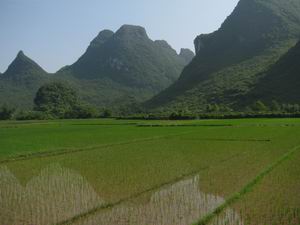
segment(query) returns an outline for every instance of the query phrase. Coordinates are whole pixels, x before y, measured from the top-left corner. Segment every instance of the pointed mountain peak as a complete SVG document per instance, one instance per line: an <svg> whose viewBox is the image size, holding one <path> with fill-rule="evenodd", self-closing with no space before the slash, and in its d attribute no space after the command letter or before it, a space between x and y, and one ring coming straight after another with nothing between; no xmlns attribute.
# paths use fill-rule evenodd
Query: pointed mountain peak
<svg viewBox="0 0 300 225"><path fill-rule="evenodd" d="M20 50L17 54L17 55L12 63L13 64L24 62L25 64L25 62L29 63L33 62L30 58L26 56L22 50Z"/></svg>
<svg viewBox="0 0 300 225"><path fill-rule="evenodd" d="M24 52L21 50L20 50L17 55L17 57L21 57L25 56Z"/></svg>
<svg viewBox="0 0 300 225"><path fill-rule="evenodd" d="M22 50L20 50L17 55L15 59L14 58L14 62L17 61L25 61L29 62L32 60L30 58L26 56Z"/></svg>
<svg viewBox="0 0 300 225"><path fill-rule="evenodd" d="M9 66L5 74L6 75L14 76L26 73L30 71L32 71L37 72L42 74L46 73L38 64L25 55L23 51L19 51L16 57L12 63Z"/></svg>
<svg viewBox="0 0 300 225"><path fill-rule="evenodd" d="M143 38L147 38L148 40L148 36L146 31L144 27L132 25L123 25L116 33L117 36L120 37L128 37Z"/></svg>
<svg viewBox="0 0 300 225"><path fill-rule="evenodd" d="M103 44L108 40L114 35L114 32L110 30L104 30L100 32L95 39L91 42L90 46L93 47L97 47Z"/></svg>
<svg viewBox="0 0 300 225"><path fill-rule="evenodd" d="M185 48L181 48L179 55L180 57L184 59L186 63L190 63L194 57L195 56L194 52L189 49Z"/></svg>

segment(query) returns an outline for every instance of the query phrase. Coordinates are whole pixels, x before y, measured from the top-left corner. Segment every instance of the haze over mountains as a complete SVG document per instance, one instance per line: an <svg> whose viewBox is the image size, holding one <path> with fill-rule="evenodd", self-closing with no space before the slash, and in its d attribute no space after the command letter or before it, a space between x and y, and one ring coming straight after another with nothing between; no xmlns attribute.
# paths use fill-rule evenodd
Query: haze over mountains
<svg viewBox="0 0 300 225"><path fill-rule="evenodd" d="M62 82L67 82L71 85L76 88L83 100L100 107L113 106L137 101L138 102L148 99L164 89L176 81L183 68L192 60L193 52L186 50L182 50L181 54L177 54L175 50L165 41L152 41L148 36L145 29L143 27L128 25L124 25L115 33L108 30L101 31L97 37L92 41L84 54L73 65L64 67L55 74L48 74L37 64L20 52L4 74L0 77L0 87L1 103L7 103L24 107L28 106L32 106L33 96L41 85L52 80L58 80Z"/></svg>
<svg viewBox="0 0 300 225"><path fill-rule="evenodd" d="M64 67L55 74L48 74L39 66L20 52L17 57L5 73L0 75L0 102L28 107L32 105L33 97L38 87L50 80L59 80L70 84L75 87L82 99L98 107L115 107L134 102L146 102L142 104L147 110L172 109L184 108L193 111L201 111L209 104L217 104L227 106L237 110L243 109L259 100L269 103L275 100L281 103L300 103L300 94L299 90L300 78L300 46L298 42L300 37L300 0L241 0L230 16L225 20L220 29L210 34L199 35L195 40L196 58L191 50L183 49L179 54L165 41L151 41L143 27L128 25L124 25L116 32L108 30L101 31L97 37L92 41L86 51L74 64Z"/></svg>

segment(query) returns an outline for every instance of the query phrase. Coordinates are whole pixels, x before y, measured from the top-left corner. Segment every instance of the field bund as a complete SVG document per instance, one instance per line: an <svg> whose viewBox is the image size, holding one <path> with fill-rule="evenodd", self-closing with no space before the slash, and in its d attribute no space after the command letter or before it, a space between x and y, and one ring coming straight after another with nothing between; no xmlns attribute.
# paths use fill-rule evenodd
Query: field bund
<svg viewBox="0 0 300 225"><path fill-rule="evenodd" d="M300 225L300 219L300 138L300 119L247 119L243 120L165 121L76 120L56 121L0 122L0 225L62 225L67 224L90 225L150 225L183 225L198 224L223 225L261 224Z"/></svg>

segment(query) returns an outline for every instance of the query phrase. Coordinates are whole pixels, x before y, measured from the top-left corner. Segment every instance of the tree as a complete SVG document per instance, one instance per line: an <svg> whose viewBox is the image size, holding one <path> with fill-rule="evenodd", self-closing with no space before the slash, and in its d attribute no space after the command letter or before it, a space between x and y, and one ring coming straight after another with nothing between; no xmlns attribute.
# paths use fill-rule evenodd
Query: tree
<svg viewBox="0 0 300 225"><path fill-rule="evenodd" d="M78 104L74 106L72 110L66 113L65 117L67 118L78 119L82 119L95 118L99 116L98 113L98 111L93 107L89 105L83 104Z"/></svg>
<svg viewBox="0 0 300 225"><path fill-rule="evenodd" d="M283 104L283 105L282 107L285 112L290 113L296 113L300 111L300 106L297 104Z"/></svg>
<svg viewBox="0 0 300 225"><path fill-rule="evenodd" d="M295 112L300 112L300 105L298 104L294 104L294 108Z"/></svg>
<svg viewBox="0 0 300 225"><path fill-rule="evenodd" d="M20 110L22 111L19 111L15 117L16 120L45 120L52 119L54 118L50 116L52 115L49 115L40 111L26 111Z"/></svg>
<svg viewBox="0 0 300 225"><path fill-rule="evenodd" d="M206 106L206 112L210 113L214 113L219 112L221 108L220 107L218 104L211 104L213 105L209 104Z"/></svg>
<svg viewBox="0 0 300 225"><path fill-rule="evenodd" d="M170 116L169 114L169 119L172 120L178 120L182 118L184 116L180 113L182 112L171 112Z"/></svg>
<svg viewBox="0 0 300 225"><path fill-rule="evenodd" d="M233 111L229 106L225 105L221 107L220 106L220 111L225 112L232 112Z"/></svg>
<svg viewBox="0 0 300 225"><path fill-rule="evenodd" d="M10 107L6 105L3 105L0 109L0 120L7 120L11 119L15 111L15 109Z"/></svg>
<svg viewBox="0 0 300 225"><path fill-rule="evenodd" d="M271 110L274 112L278 112L282 110L280 109L282 109L280 105L277 101L273 100L271 104Z"/></svg>
<svg viewBox="0 0 300 225"><path fill-rule="evenodd" d="M112 117L112 111L108 109L104 109L101 115L102 118L108 118Z"/></svg>
<svg viewBox="0 0 300 225"><path fill-rule="evenodd" d="M62 83L56 82L52 82L54 83L49 83L41 87L38 91L34 100L35 108L35 110L44 112L50 114L55 117L58 118L64 118L66 114L72 111L77 104L78 106L78 100L76 92L70 87L67 85Z"/></svg>
<svg viewBox="0 0 300 225"><path fill-rule="evenodd" d="M252 108L254 111L259 112L264 112L268 111L268 107L261 101L257 101L253 104Z"/></svg>
<svg viewBox="0 0 300 225"><path fill-rule="evenodd" d="M209 104L206 106L206 112L210 113L214 111L213 105Z"/></svg>

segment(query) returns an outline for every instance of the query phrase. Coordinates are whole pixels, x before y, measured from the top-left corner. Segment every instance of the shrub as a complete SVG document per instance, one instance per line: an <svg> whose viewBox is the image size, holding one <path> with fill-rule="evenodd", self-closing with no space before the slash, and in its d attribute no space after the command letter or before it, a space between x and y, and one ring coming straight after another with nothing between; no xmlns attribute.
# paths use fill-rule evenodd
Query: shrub
<svg viewBox="0 0 300 225"><path fill-rule="evenodd" d="M258 112L264 112L268 111L268 107L261 101L256 101L253 105L252 107L253 111Z"/></svg>
<svg viewBox="0 0 300 225"><path fill-rule="evenodd" d="M0 109L0 120L8 120L12 118L15 111L15 109L6 105L3 105Z"/></svg>
<svg viewBox="0 0 300 225"><path fill-rule="evenodd" d="M55 83L50 83L43 86L39 89L34 100L35 108L36 111L46 112L44 113L50 114L54 117L59 118L65 118L66 114L72 111L74 107L78 104L78 100L76 92L70 87L67 85L62 83L54 82Z"/></svg>
<svg viewBox="0 0 300 225"><path fill-rule="evenodd" d="M38 111L22 111L18 113L15 118L17 120L45 120L54 119L51 115L44 112Z"/></svg>
<svg viewBox="0 0 300 225"><path fill-rule="evenodd" d="M101 118L108 118L112 117L112 111L108 109L104 109L101 115Z"/></svg>
<svg viewBox="0 0 300 225"><path fill-rule="evenodd" d="M88 105L82 104L78 104L73 107L71 111L67 112L66 111L65 118L74 119L83 119L94 118L99 117L99 114L97 110L93 107Z"/></svg>

